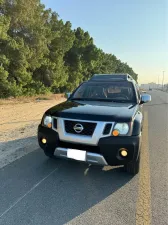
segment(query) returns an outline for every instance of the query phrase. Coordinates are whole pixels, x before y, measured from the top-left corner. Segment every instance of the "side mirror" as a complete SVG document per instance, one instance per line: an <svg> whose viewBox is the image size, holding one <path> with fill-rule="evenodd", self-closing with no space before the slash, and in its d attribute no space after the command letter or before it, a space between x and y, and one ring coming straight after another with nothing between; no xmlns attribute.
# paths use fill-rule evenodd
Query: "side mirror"
<svg viewBox="0 0 168 225"><path fill-rule="evenodd" d="M65 98L68 99L71 95L71 93L65 93Z"/></svg>
<svg viewBox="0 0 168 225"><path fill-rule="evenodd" d="M142 93L141 98L140 104L143 104L151 101L151 95L147 94L143 94Z"/></svg>

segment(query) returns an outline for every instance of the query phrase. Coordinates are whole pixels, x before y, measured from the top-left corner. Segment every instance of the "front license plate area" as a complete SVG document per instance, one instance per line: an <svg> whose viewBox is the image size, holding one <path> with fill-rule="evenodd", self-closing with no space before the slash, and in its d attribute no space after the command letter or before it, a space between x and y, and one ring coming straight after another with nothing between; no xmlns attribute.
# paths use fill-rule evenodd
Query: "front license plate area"
<svg viewBox="0 0 168 225"><path fill-rule="evenodd" d="M72 149L68 149L67 154L67 158L69 158L81 161L86 161L86 151Z"/></svg>

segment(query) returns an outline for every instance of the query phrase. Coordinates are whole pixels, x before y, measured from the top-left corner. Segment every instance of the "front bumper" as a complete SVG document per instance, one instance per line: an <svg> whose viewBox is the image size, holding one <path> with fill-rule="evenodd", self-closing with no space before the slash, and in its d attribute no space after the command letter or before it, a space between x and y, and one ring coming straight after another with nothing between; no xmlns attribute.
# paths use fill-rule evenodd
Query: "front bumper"
<svg viewBox="0 0 168 225"><path fill-rule="evenodd" d="M94 163L104 165L113 165L111 166L119 165L123 165L128 163L129 162L136 160L139 154L140 148L141 139L141 135L137 136L121 137L113 137L113 136L101 138L99 141L97 146L92 146L81 144L71 143L61 141L57 132L51 129L39 125L38 130L38 141L41 148L46 151L50 149L56 150L55 151L55 155L67 158L67 152L68 148L82 150L87 152L86 162L90 163ZM119 153L120 148L124 148L128 150L128 153L127 157L121 157ZM46 144L41 143L42 138L46 138L47 142Z"/></svg>

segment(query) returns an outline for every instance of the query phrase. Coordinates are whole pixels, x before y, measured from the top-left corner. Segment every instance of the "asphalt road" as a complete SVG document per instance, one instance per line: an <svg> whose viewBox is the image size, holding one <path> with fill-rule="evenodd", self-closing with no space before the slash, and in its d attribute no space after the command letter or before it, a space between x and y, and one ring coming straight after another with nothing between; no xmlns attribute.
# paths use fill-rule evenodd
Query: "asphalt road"
<svg viewBox="0 0 168 225"><path fill-rule="evenodd" d="M143 149L141 161L141 169L139 175L133 177L121 171L120 168L89 166L80 162L60 160L62 159L48 160L39 148L18 160L0 169L0 225L46 225L77 224L92 225L96 224L123 225L145 224L164 225L168 224L168 127L168 94L163 92L151 91L152 102L145 106L145 123L143 135Z"/></svg>

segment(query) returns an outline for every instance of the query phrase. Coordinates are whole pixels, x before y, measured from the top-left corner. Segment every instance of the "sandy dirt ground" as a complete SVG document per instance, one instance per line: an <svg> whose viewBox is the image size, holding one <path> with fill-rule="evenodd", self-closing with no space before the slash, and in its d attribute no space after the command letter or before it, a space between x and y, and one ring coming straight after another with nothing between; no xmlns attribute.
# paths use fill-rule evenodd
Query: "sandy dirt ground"
<svg viewBox="0 0 168 225"><path fill-rule="evenodd" d="M0 168L1 168L19 158L38 148L37 137L37 128L40 121L44 112L49 108L66 100L62 97L56 99L42 100L36 99L24 101L21 100L20 102L12 100L1 103L0 108Z"/></svg>

